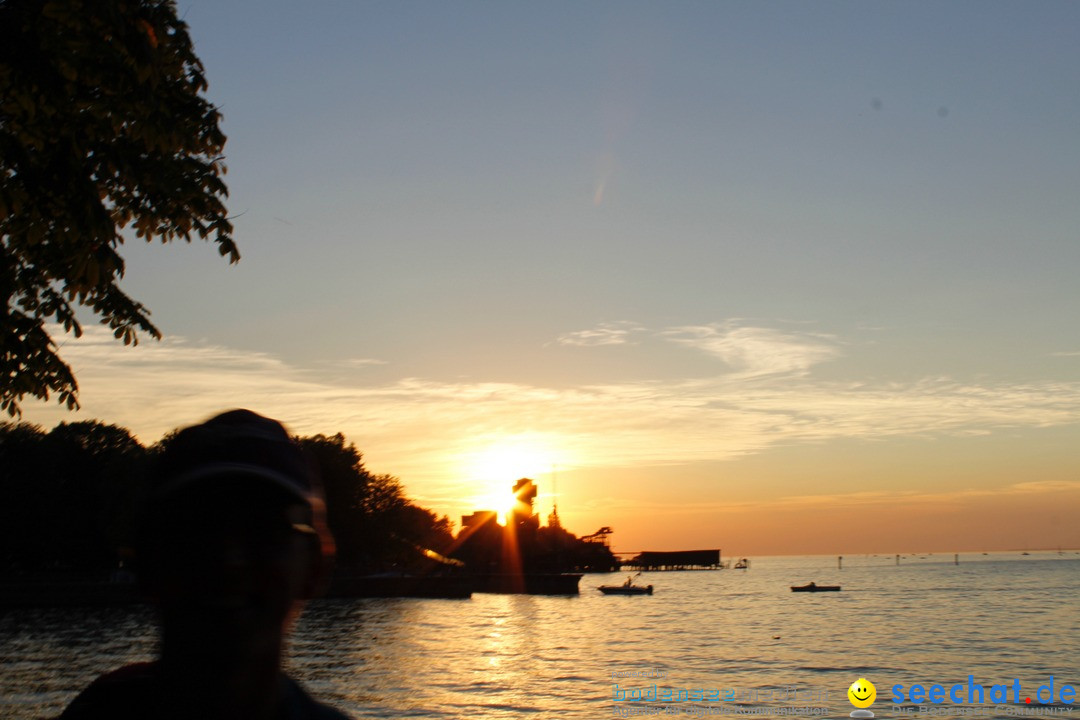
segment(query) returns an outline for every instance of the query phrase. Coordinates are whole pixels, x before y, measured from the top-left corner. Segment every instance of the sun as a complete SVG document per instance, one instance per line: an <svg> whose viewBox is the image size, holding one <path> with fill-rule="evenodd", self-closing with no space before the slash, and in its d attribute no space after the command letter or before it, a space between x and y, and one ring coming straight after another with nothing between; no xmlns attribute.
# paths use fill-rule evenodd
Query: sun
<svg viewBox="0 0 1080 720"><path fill-rule="evenodd" d="M524 434L485 440L463 455L464 476L478 490L472 501L477 510L495 510L499 515L499 520L502 524L518 502L513 493L513 483L520 478L527 477L535 480L549 476L557 465L566 466L562 454L555 451L548 438L534 434ZM547 488L549 494L553 489Z"/></svg>
<svg viewBox="0 0 1080 720"><path fill-rule="evenodd" d="M497 520L499 524L505 525L509 516L517 507L517 499L514 495L510 486L508 484L507 487L493 490L487 495L479 496L476 501L478 509L489 510L494 510L497 514Z"/></svg>

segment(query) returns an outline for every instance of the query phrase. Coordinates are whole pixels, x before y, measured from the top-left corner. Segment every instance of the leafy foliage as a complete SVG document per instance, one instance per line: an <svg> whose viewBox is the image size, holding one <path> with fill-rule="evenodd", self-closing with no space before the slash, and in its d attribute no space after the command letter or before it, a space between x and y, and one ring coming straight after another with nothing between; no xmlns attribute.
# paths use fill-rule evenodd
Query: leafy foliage
<svg viewBox="0 0 1080 720"><path fill-rule="evenodd" d="M0 0L0 283L0 409L14 416L26 394L46 400L52 392L69 408L77 407L77 383L71 370L61 359L44 323L54 321L78 337L81 333L76 306L89 307L123 344L136 344L139 331L160 339L146 308L118 288L125 264L118 251L126 228L145 240L212 239L232 263L239 259L223 200L226 196L219 111L200 95L208 88L203 66L194 53L190 37L171 0Z"/></svg>

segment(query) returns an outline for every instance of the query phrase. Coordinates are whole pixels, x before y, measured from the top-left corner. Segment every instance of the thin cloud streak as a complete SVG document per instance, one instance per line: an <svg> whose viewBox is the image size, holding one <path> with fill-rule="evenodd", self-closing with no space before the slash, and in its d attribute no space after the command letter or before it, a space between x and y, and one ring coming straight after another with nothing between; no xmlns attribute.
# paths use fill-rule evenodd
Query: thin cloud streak
<svg viewBox="0 0 1080 720"><path fill-rule="evenodd" d="M769 364L756 355L745 361L742 372L695 380L631 382L558 389L518 383L460 382L410 377L379 385L333 385L308 370L296 368L270 355L172 338L131 348L118 347L107 331L90 328L82 340L67 343L63 352L81 380L83 411L73 415L51 405L27 403L25 419L48 425L63 420L99 418L129 427L148 443L171 429L200 420L221 409L244 406L284 419L295 433L343 432L363 450L376 471L396 473L407 480L451 482L462 478L452 462L480 439L533 433L565 455L551 460L562 468L652 466L732 459L777 445L844 438L877 439L899 436L970 435L1008 428L1062 425L1080 421L1080 382L972 383L933 377L910 383L869 384L814 380L801 370L814 358L831 356L833 346L822 340L820 349L807 339L805 351L791 351ZM760 348L779 344L759 334L751 344Z"/></svg>
<svg viewBox="0 0 1080 720"><path fill-rule="evenodd" d="M1058 493L1080 493L1080 481L1034 481L991 487L967 488L937 492L895 490L879 490L810 495L771 496L765 499L735 501L731 500L683 502L674 501L666 503L651 498L645 503L619 496L613 496L597 499L596 506L608 510L647 510L654 515L689 515L767 511L774 512L786 509L802 510L880 507L900 508L914 506L937 509L956 504L966 505L975 499L999 499L1007 497L1044 495Z"/></svg>
<svg viewBox="0 0 1080 720"><path fill-rule="evenodd" d="M603 323L593 329L577 331L564 334L558 337L557 341L560 345L573 346L591 346L620 345L628 343L631 335L642 331L644 329L639 325L629 321L619 321L612 323Z"/></svg>
<svg viewBox="0 0 1080 720"><path fill-rule="evenodd" d="M387 365L388 361L372 358L352 358L341 362L342 366L353 368L361 368L375 366Z"/></svg>
<svg viewBox="0 0 1080 720"><path fill-rule="evenodd" d="M831 508L870 505L888 505L893 507L917 505L937 508L956 503L966 504L974 499L1027 495L1041 495L1053 493L1080 493L1080 481L1031 481L1011 484L999 487L968 488L938 492L898 491L866 491L840 494L792 496L780 498L776 505L794 505L802 507L827 507Z"/></svg>

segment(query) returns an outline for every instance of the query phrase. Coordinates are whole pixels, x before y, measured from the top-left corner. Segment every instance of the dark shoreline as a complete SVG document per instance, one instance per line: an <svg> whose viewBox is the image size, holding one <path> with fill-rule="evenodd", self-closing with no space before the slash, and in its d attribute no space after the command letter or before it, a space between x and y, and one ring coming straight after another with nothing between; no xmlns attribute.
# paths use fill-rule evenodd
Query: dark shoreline
<svg viewBox="0 0 1080 720"><path fill-rule="evenodd" d="M546 574L469 576L465 575L336 575L320 597L331 598L361 598L400 597L466 599L474 592L558 595L579 595L578 584L581 574ZM106 581L82 578L49 578L51 579L0 582L0 608L106 606L146 604L150 602L136 582Z"/></svg>

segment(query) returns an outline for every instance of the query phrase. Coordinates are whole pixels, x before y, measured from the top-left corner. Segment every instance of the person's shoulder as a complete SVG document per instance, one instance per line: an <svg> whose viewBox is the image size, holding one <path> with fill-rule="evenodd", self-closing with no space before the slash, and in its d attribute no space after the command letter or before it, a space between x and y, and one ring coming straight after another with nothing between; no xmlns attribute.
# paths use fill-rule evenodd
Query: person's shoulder
<svg viewBox="0 0 1080 720"><path fill-rule="evenodd" d="M287 684L287 697L288 711L286 716L291 720L352 720L352 718L338 710L311 697L301 685L292 679L286 676Z"/></svg>
<svg viewBox="0 0 1080 720"><path fill-rule="evenodd" d="M155 697L158 677L156 663L145 662L128 665L100 676L95 680L72 701L57 720L92 720L96 718L107 718L117 720L127 717L139 717Z"/></svg>
<svg viewBox="0 0 1080 720"><path fill-rule="evenodd" d="M136 720L144 720L155 716L160 709L160 674L156 663L137 663L120 668L99 677L72 701L57 720ZM352 720L349 716L330 706L315 700L295 681L285 675L284 693L282 699L285 707L283 716L289 720Z"/></svg>

